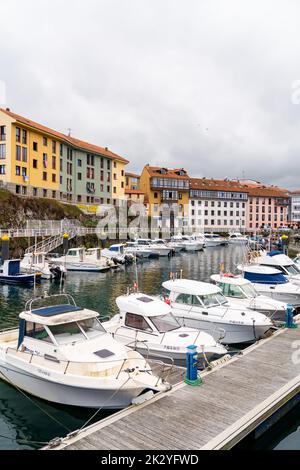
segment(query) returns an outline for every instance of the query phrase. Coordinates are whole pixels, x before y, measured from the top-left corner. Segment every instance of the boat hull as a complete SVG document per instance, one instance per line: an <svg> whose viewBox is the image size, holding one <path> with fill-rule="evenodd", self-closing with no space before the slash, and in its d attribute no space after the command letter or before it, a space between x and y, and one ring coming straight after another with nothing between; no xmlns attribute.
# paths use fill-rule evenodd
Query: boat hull
<svg viewBox="0 0 300 470"><path fill-rule="evenodd" d="M145 388L141 385L134 387L122 389L112 397L116 389L112 388L103 389L91 388L86 388L78 386L72 386L51 381L22 370L13 365L8 365L0 362L0 378L5 381L13 385L34 396L50 402L64 405L88 408L121 409L130 405L133 398L139 395Z"/></svg>
<svg viewBox="0 0 300 470"><path fill-rule="evenodd" d="M191 328L195 328L205 332L213 336L215 340L225 345L248 343L252 343L263 337L268 330L270 329L271 325L245 325L208 321L204 321L197 318L187 318L173 311L173 313L177 318L180 324L183 326ZM225 337L219 337L223 335Z"/></svg>

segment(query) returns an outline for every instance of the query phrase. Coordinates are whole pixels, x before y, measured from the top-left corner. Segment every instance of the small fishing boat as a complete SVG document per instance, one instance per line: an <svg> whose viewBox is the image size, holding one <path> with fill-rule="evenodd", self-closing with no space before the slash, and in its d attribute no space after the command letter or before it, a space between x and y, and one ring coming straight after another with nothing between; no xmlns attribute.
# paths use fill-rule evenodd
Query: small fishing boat
<svg viewBox="0 0 300 470"><path fill-rule="evenodd" d="M41 279L41 274L37 273L27 274L21 273L20 268L20 260L5 260L1 268L0 277L0 283L4 284L25 285L32 285Z"/></svg>
<svg viewBox="0 0 300 470"><path fill-rule="evenodd" d="M147 247L145 248L149 249L152 253L160 257L166 257L171 255L171 248L168 247L163 244L163 245L155 243L150 239L138 239L136 240L137 246Z"/></svg>
<svg viewBox="0 0 300 470"><path fill-rule="evenodd" d="M250 343L262 338L265 334L273 325L272 321L265 315L258 312L234 305L225 298L218 286L207 283L184 279L176 279L167 281L162 284L168 293L168 297L173 313L182 325L208 332L223 344L233 344ZM223 337L220 338L220 332L223 332Z"/></svg>
<svg viewBox="0 0 300 470"><path fill-rule="evenodd" d="M210 277L212 283L218 286L221 290L224 296L230 301L232 305L236 304L241 308L245 308L258 311L266 315L275 321L284 321L286 316L287 304L270 298L270 297L260 294L252 284L247 279L228 273L223 274L215 274Z"/></svg>
<svg viewBox="0 0 300 470"><path fill-rule="evenodd" d="M110 260L101 258L98 260L91 256L92 255L87 256L85 248L81 247L79 248L73 248L69 249L66 255L55 258L50 259L50 261L61 266L64 266L68 271L91 272L105 272L110 270L112 264Z"/></svg>
<svg viewBox="0 0 300 470"><path fill-rule="evenodd" d="M30 394L50 402L80 407L92 408L121 409L131 404L132 400L146 389L157 391L167 389L158 377L154 376L148 363L138 352L130 349L113 339L112 335L106 332L101 323L97 312L76 306L73 298L68 295L63 295L67 299L64 303L47 306L38 305L32 309L34 303L45 303L45 297L28 301L24 311L20 313L19 328L0 332L0 378ZM46 299L51 302L61 295Z"/></svg>
<svg viewBox="0 0 300 470"><path fill-rule="evenodd" d="M24 257L20 263L20 267L22 272L28 274L36 273L40 273L42 279L46 279L50 280L57 279L61 279L66 274L66 269L62 266L53 263L49 263L46 258L47 254L42 252L35 253L25 253Z"/></svg>
<svg viewBox="0 0 300 470"><path fill-rule="evenodd" d="M224 238L223 238L216 234L212 233L205 233L204 236L205 243L206 247L212 247L228 245L229 242Z"/></svg>
<svg viewBox="0 0 300 470"><path fill-rule="evenodd" d="M134 260L134 255L130 253L125 253L126 244L118 243L120 244L114 244L109 246L109 248L102 249L101 254L102 252L102 256L107 258L113 261L114 263L119 264L132 264ZM89 250L87 250L88 254Z"/></svg>
<svg viewBox="0 0 300 470"><path fill-rule="evenodd" d="M161 300L141 293L134 293L127 295L119 296L116 301L120 313L116 315L109 321L102 324L107 331L113 334L114 338L126 346L133 347L146 357L159 359L165 362L173 362L180 366L185 366L187 347L191 345L197 346L199 368L205 367L208 362L221 356L227 353L226 348L219 343L209 334L195 329L182 327L178 321L173 315L169 305Z"/></svg>

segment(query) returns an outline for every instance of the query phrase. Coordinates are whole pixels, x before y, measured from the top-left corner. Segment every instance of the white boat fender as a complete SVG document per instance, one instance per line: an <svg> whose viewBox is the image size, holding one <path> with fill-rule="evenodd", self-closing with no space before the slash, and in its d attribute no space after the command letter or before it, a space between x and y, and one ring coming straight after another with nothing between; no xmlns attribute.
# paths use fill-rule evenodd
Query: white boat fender
<svg viewBox="0 0 300 470"><path fill-rule="evenodd" d="M137 397L132 400L132 405L136 406L141 404L153 398L154 396L154 392L151 390Z"/></svg>

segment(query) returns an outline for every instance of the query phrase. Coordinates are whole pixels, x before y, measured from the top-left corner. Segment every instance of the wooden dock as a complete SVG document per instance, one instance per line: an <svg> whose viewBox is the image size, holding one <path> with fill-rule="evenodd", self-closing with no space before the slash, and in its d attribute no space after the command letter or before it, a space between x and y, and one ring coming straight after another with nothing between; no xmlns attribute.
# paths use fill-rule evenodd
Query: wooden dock
<svg viewBox="0 0 300 470"><path fill-rule="evenodd" d="M138 406L132 406L90 426L76 435L63 439L58 446L45 448L76 450L168 450L229 449L273 415L288 402L298 396L300 391L300 324L298 329L281 329L268 339L262 340L228 362L202 374L204 382L201 386L195 387L181 383L174 386L171 391L159 394L152 399Z"/></svg>

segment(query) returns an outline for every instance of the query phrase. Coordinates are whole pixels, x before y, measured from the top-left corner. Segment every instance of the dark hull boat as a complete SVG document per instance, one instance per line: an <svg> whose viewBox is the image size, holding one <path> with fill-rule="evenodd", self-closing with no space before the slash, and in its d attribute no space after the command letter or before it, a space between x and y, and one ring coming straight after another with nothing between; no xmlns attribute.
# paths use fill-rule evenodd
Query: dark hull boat
<svg viewBox="0 0 300 470"><path fill-rule="evenodd" d="M3 265L2 272L0 272L0 284L27 285L33 285L35 281L39 281L41 278L41 274L33 273L35 274L22 274L20 271L20 260L6 260Z"/></svg>

